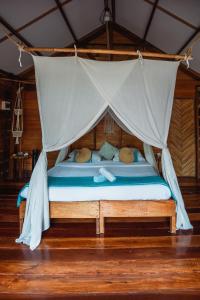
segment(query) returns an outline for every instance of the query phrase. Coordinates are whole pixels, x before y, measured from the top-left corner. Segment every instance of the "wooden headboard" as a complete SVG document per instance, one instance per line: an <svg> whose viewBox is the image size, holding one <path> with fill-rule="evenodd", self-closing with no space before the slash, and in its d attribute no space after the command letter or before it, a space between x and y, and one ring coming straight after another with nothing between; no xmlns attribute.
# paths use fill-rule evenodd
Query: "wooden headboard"
<svg viewBox="0 0 200 300"><path fill-rule="evenodd" d="M132 135L128 134L122 129L114 122L113 129L113 133L111 134L106 134L104 131L104 124L105 118L103 118L97 126L77 141L71 145L70 150L77 149L84 147L88 147L92 150L98 150L105 141L109 142L113 145L119 148L124 146L135 147L141 150L142 152L143 148L143 144L139 139Z"/></svg>

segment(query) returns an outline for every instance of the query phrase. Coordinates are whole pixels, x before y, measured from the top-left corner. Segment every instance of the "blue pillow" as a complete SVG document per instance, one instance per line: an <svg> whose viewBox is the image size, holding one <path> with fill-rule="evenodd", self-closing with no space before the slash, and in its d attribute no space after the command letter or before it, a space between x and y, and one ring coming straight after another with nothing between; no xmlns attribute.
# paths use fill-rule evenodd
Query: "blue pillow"
<svg viewBox="0 0 200 300"><path fill-rule="evenodd" d="M104 143L101 147L99 151L99 154L104 158L107 160L112 160L114 156L118 151L118 149L110 144L111 143L105 142Z"/></svg>

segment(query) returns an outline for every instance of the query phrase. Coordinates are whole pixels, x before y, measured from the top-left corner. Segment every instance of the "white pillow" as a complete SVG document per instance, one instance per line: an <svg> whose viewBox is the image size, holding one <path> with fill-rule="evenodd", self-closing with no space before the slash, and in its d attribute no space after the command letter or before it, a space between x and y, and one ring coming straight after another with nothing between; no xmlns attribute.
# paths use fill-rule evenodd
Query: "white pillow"
<svg viewBox="0 0 200 300"><path fill-rule="evenodd" d="M113 158L114 163L115 162L119 162L120 161L119 156L119 149L115 154Z"/></svg>
<svg viewBox="0 0 200 300"><path fill-rule="evenodd" d="M68 157L70 157L66 160L69 162L75 162L75 157L77 153L77 150L74 150L68 154Z"/></svg>
<svg viewBox="0 0 200 300"><path fill-rule="evenodd" d="M92 151L92 155L91 160L92 163L97 163L101 161L101 157L98 152L99 151Z"/></svg>
<svg viewBox="0 0 200 300"><path fill-rule="evenodd" d="M138 157L138 162L142 162L146 161L144 157L138 149L138 155L137 153Z"/></svg>

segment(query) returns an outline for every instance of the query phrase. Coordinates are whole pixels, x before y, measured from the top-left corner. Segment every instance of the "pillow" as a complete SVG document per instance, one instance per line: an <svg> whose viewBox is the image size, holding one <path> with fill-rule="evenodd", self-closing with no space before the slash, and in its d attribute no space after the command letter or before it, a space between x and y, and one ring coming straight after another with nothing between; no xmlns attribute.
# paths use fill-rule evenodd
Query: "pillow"
<svg viewBox="0 0 200 300"><path fill-rule="evenodd" d="M129 148L132 149L132 150L134 154L134 162L144 162L145 160L145 159L139 150L136 148ZM119 151L118 150L114 156L113 161L118 162L120 161L119 155Z"/></svg>
<svg viewBox="0 0 200 300"><path fill-rule="evenodd" d="M98 151L92 151L92 156L91 160L93 163L97 163L101 161L101 156L100 156Z"/></svg>
<svg viewBox="0 0 200 300"><path fill-rule="evenodd" d="M120 149L119 154L119 158L121 162L126 163L132 163L134 160L134 153L132 149L127 147L124 147Z"/></svg>
<svg viewBox="0 0 200 300"><path fill-rule="evenodd" d="M101 147L99 153L102 157L108 160L112 160L115 154L118 150L118 149L110 144L111 143L105 142Z"/></svg>
<svg viewBox="0 0 200 300"><path fill-rule="evenodd" d="M75 161L78 163L82 163L89 162L91 159L91 150L87 148L83 148L78 150L77 149L77 153L75 157Z"/></svg>
<svg viewBox="0 0 200 300"><path fill-rule="evenodd" d="M77 153L77 150L74 150L68 154L68 158L67 161L70 162L74 162L75 161L75 157Z"/></svg>
<svg viewBox="0 0 200 300"><path fill-rule="evenodd" d="M113 158L113 161L118 162L120 161L119 156L119 149L115 154Z"/></svg>
<svg viewBox="0 0 200 300"><path fill-rule="evenodd" d="M144 157L139 150L137 150L137 153L138 163L139 161L144 162L145 160L145 158Z"/></svg>

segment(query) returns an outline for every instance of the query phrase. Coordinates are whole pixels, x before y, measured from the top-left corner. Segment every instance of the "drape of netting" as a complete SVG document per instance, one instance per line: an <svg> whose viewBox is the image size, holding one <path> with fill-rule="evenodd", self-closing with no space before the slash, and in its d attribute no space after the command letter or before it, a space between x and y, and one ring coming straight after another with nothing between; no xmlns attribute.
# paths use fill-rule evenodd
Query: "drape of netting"
<svg viewBox="0 0 200 300"><path fill-rule="evenodd" d="M32 174L27 200L25 219L22 232L17 242L22 242L29 245L31 249L35 249L40 243L42 231L49 227L48 193L47 180L47 173L46 152L62 149L67 147L89 131L98 121L108 108L111 111L116 120L130 132L145 143L162 149L162 165L164 177L169 184L177 203L177 229L190 229L191 225L186 212L169 151L167 147L167 140L172 109L176 75L179 62L140 59L118 62L106 62L89 60L76 57L39 57L33 56L35 67L38 100L41 120L43 150ZM150 149L146 147L146 152L150 154Z"/></svg>

